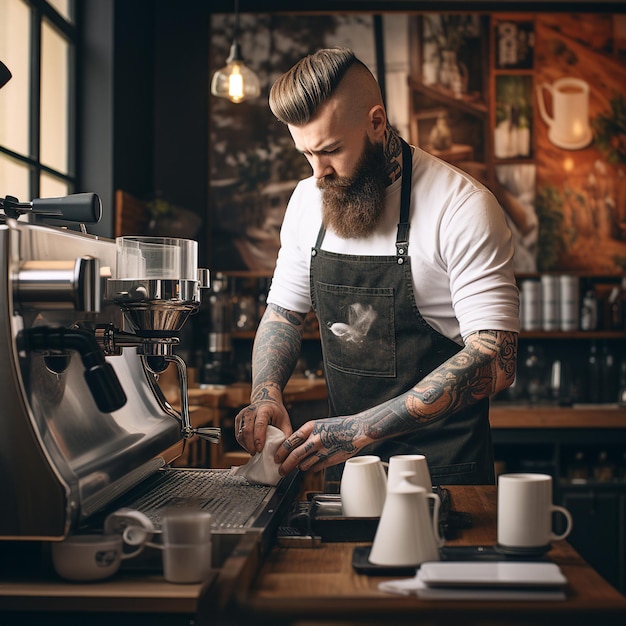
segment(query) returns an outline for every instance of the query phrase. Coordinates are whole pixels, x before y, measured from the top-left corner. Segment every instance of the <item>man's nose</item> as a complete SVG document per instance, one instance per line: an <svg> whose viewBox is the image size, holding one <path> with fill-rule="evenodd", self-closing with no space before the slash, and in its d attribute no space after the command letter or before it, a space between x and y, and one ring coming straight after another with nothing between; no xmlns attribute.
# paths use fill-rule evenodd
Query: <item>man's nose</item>
<svg viewBox="0 0 626 626"><path fill-rule="evenodd" d="M333 170L328 159L324 157L314 156L311 161L311 165L313 170L313 174L316 179L320 179L325 177L333 172Z"/></svg>

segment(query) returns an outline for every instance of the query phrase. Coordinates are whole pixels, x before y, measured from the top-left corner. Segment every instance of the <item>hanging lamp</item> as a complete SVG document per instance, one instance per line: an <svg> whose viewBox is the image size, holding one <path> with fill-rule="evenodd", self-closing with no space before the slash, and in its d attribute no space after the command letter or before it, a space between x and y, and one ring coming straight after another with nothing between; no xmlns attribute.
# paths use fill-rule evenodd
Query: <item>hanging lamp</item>
<svg viewBox="0 0 626 626"><path fill-rule="evenodd" d="M226 98L236 103L255 98L260 95L260 81L254 72L246 66L243 60L238 40L239 18L239 0L235 0L235 8L233 40L225 67L215 72L211 82L211 93L216 96Z"/></svg>

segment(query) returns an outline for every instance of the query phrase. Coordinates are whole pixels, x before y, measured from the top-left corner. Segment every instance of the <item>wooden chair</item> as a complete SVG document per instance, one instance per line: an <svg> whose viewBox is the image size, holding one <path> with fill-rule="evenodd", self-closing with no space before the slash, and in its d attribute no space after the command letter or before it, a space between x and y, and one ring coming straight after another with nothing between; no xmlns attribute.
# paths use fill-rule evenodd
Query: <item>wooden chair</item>
<svg viewBox="0 0 626 626"><path fill-rule="evenodd" d="M120 190L116 190L115 195L115 214L114 237L137 235L143 235L147 234L150 216L145 202L138 199L127 192Z"/></svg>

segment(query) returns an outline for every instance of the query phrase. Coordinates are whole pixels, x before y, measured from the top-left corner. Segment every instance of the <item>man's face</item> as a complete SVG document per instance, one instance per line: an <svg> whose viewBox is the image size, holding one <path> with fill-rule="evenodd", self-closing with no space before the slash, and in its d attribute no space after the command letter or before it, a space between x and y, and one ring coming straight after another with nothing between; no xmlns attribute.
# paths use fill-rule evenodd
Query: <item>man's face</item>
<svg viewBox="0 0 626 626"><path fill-rule="evenodd" d="M301 127L289 127L297 149L304 154L311 165L319 187L323 194L323 223L344 238L355 238L367 236L373 232L380 221L384 206L385 189L389 182L382 143L373 143L367 135L366 126L350 118L349 112L343 111L332 100L325 104L313 120Z"/></svg>

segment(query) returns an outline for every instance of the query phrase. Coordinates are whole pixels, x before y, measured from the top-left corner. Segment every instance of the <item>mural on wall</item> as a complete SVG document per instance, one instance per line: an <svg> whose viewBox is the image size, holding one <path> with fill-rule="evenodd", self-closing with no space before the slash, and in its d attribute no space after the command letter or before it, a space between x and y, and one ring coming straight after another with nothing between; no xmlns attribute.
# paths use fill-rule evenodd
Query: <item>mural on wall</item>
<svg viewBox="0 0 626 626"><path fill-rule="evenodd" d="M624 26L624 16L611 15L583 16L570 15L556 16L545 15L536 20L536 92L540 120L537 124L537 208L540 226L540 246L538 262L547 269L588 271L612 274L626 271L626 46L617 34ZM552 110L546 111L549 100Z"/></svg>
<svg viewBox="0 0 626 626"><path fill-rule="evenodd" d="M493 190L505 210L516 244L515 264L517 272L576 271L611 275L626 271L626 26L624 15L537 14L525 16L416 13L406 15L407 45L407 133L409 141L467 171ZM306 54L321 47L340 45L352 47L374 72L376 56L372 15L277 16L260 14L241 17L240 36L244 58L262 79L263 91L259 100L236 105L212 97L210 127L211 230L214 268L272 271L279 245L279 232L288 199L298 180L311 174L305 159L295 151L287 129L274 119L267 105L268 89L276 76ZM216 15L212 23L212 72L224 62L230 42L229 16ZM403 97L395 90L386 99Z"/></svg>
<svg viewBox="0 0 626 626"><path fill-rule="evenodd" d="M212 269L271 271L274 267L279 247L279 232L289 198L298 181L312 174L305 158L295 150L287 128L273 117L267 102L269 89L274 80L302 57L319 48L341 46L351 47L375 74L375 49L373 17L360 15L346 16L317 15L311 16L241 15L239 37L245 61L261 79L262 93L260 98L239 104L215 97L211 97L210 140L210 205ZM211 29L212 73L224 64L232 38L232 15L212 15Z"/></svg>
<svg viewBox="0 0 626 626"><path fill-rule="evenodd" d="M531 18L498 14L478 23L468 15L417 15L418 59L411 72L412 142L469 172L493 190L505 210L514 236L516 248L515 263L517 272L568 271L614 274L626 271L626 61L624 15L537 14ZM484 49L477 40L493 42L494 51ZM436 120L435 129L429 134L423 126ZM474 60L477 56L490 61L482 67ZM470 72L459 62L460 58L474 69ZM472 74L483 71L481 81ZM494 37L486 36L490 27Z"/></svg>

